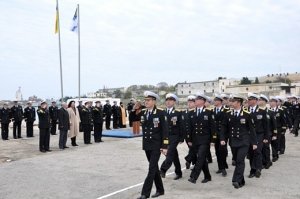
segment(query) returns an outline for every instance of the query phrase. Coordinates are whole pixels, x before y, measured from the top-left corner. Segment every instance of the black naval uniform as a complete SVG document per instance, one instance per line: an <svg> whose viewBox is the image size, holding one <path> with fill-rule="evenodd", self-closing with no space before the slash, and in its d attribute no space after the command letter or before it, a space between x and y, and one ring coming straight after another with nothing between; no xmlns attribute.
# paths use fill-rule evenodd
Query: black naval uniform
<svg viewBox="0 0 300 199"><path fill-rule="evenodd" d="M197 159L197 152L196 152L194 147L193 146L189 146L188 143L189 137L190 135L188 134L189 130L189 121L190 115L192 112L193 111L185 110L186 111L182 112L182 121L183 119L182 125L183 123L183 128L182 128L184 132L186 142L188 146L189 150L187 156L185 156L186 164L186 168L188 169L190 168L190 164L194 164L195 166Z"/></svg>
<svg viewBox="0 0 300 199"><path fill-rule="evenodd" d="M94 131L94 141L97 142L102 142L102 136L103 120L103 112L101 107L93 107L92 112L93 117Z"/></svg>
<svg viewBox="0 0 300 199"><path fill-rule="evenodd" d="M50 119L49 112L47 109L39 108L37 111L37 112L39 119L39 124L38 126L40 130L39 141L39 148L41 152L51 151L49 150L50 136L50 130L49 132L50 126Z"/></svg>
<svg viewBox="0 0 300 199"><path fill-rule="evenodd" d="M215 143L215 151L217 159L218 167L218 172L219 174L222 170L224 173L223 175L226 175L224 171L226 169L228 169L228 165L226 159L228 155L227 144L228 137L225 137L226 141L226 143L225 145L221 145L220 142L220 134L222 126L222 123L225 116L226 112L228 112L230 109L223 106L219 107L216 107L212 110L216 124L217 136Z"/></svg>
<svg viewBox="0 0 300 199"><path fill-rule="evenodd" d="M281 147L286 147L282 144L284 144L284 137L283 137L285 133L287 125L287 122L285 114L283 109L279 107L277 107L272 109L274 112L276 118L277 130L277 140L273 140L271 143L272 147L272 150L273 162L277 161L279 157L278 154L282 149Z"/></svg>
<svg viewBox="0 0 300 199"><path fill-rule="evenodd" d="M8 140L9 130L9 124L11 120L10 117L10 109L8 108L3 108L0 110L0 114L1 130L1 136L3 140Z"/></svg>
<svg viewBox="0 0 300 199"><path fill-rule="evenodd" d="M195 184L197 180L202 170L203 170L205 180L210 181L211 177L208 166L207 157L208 151L210 148L210 144L214 136L216 136L216 127L214 119L211 111L203 107L202 110L200 108L196 108L191 112L190 117L189 123L188 142L192 142L192 145L195 149L197 153L197 161L195 166L191 173L189 181Z"/></svg>
<svg viewBox="0 0 300 199"><path fill-rule="evenodd" d="M129 126L132 127L132 124L134 115L132 114L131 114L133 110L134 104L135 103L129 102L127 105L127 109L129 116Z"/></svg>
<svg viewBox="0 0 300 199"><path fill-rule="evenodd" d="M26 107L24 110L24 116L26 124L26 136L29 137L33 137L33 124L36 119L36 115L35 108L33 107Z"/></svg>
<svg viewBox="0 0 300 199"><path fill-rule="evenodd" d="M110 104L105 104L103 107L103 113L105 117L105 121L106 129L109 130L110 128L111 118L112 112L112 108Z"/></svg>
<svg viewBox="0 0 300 199"><path fill-rule="evenodd" d="M297 131L299 131L300 115L300 103L297 103L293 105L292 108L294 120L293 123L293 128L292 133L294 133L296 137L297 135L298 137L299 132Z"/></svg>
<svg viewBox="0 0 300 199"><path fill-rule="evenodd" d="M266 110L263 109L257 106L255 107L249 107L248 110L254 121L255 130L256 134L257 142L257 149L253 151L252 145L250 145L249 150L249 156L250 166L251 168L249 177L260 177L262 168L263 167L262 162L262 157L263 139L268 140L269 136L269 120L267 119L267 115Z"/></svg>
<svg viewBox="0 0 300 199"><path fill-rule="evenodd" d="M161 171L162 177L164 177L167 171L172 165L174 162L176 178L181 178L182 176L181 165L179 159L177 148L177 144L184 142L184 136L182 128L182 119L181 112L177 110L174 107L170 110L165 110L165 112L167 119L168 129L169 139L169 143L168 152L165 160L162 164L160 169Z"/></svg>
<svg viewBox="0 0 300 199"><path fill-rule="evenodd" d="M84 139L84 143L87 144L91 144L91 133L93 125L92 113L90 109L84 106L81 112L80 116L82 127Z"/></svg>
<svg viewBox="0 0 300 199"><path fill-rule="evenodd" d="M165 112L161 109L155 107L151 112L147 109L143 109L140 114L141 118L141 122L143 134L143 150L145 151L149 164L149 168L147 176L143 185L142 191L141 195L146 196L147 199L150 196L151 190L154 182L158 193L164 194L164 189L162 180L160 174L158 164L160 157L161 152L160 149L167 149L169 143L168 136L168 129Z"/></svg>
<svg viewBox="0 0 300 199"><path fill-rule="evenodd" d="M22 106L18 105L17 106L13 106L11 109L11 113L13 124L13 135L14 139L21 138L22 138L21 135L21 125L23 118L23 111Z"/></svg>
<svg viewBox="0 0 300 199"><path fill-rule="evenodd" d="M236 165L233 176L232 181L234 183L238 183L239 188L245 184L244 176L245 164L245 159L249 150L249 146L257 144L257 140L255 131L254 122L249 112L241 109L239 113L234 110L231 110L226 113L224 119L222 123L222 127L220 135L220 140L226 142L226 138L229 137L229 144L235 155Z"/></svg>
<svg viewBox="0 0 300 199"><path fill-rule="evenodd" d="M120 110L118 106L117 105L113 105L111 109L112 110L113 122L113 128L115 129L119 128L119 124Z"/></svg>
<svg viewBox="0 0 300 199"><path fill-rule="evenodd" d="M264 168L268 169L272 164L271 158L271 152L270 148L272 141L273 138L276 138L277 140L277 130L276 117L274 111L270 110L272 109L265 108L267 115L268 122L269 126L268 139L268 143L263 143L262 157L262 161Z"/></svg>
<svg viewBox="0 0 300 199"><path fill-rule="evenodd" d="M55 106L51 106L49 107L49 111L51 122L51 135L56 135L57 124L58 116L58 108Z"/></svg>

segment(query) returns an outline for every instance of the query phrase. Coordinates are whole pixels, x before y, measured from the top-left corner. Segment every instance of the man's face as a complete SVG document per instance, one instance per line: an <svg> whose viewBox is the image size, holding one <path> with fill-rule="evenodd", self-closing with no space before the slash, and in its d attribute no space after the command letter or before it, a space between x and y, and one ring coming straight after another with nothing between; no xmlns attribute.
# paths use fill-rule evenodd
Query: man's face
<svg viewBox="0 0 300 199"><path fill-rule="evenodd" d="M258 104L260 106L265 106L266 105L266 101L265 101L261 99L259 99Z"/></svg>
<svg viewBox="0 0 300 199"><path fill-rule="evenodd" d="M222 101L218 100L214 100L214 106L218 107L222 105Z"/></svg>
<svg viewBox="0 0 300 199"><path fill-rule="evenodd" d="M255 106L257 104L257 100L252 98L249 98L248 101L248 105L251 106Z"/></svg>
<svg viewBox="0 0 300 199"><path fill-rule="evenodd" d="M101 105L101 103L96 103L96 107L100 107Z"/></svg>
<svg viewBox="0 0 300 199"><path fill-rule="evenodd" d="M169 108L174 107L175 103L175 101L170 99L166 100L166 104L165 102L167 108Z"/></svg>
<svg viewBox="0 0 300 199"><path fill-rule="evenodd" d="M145 107L149 109L150 107L150 109L153 108L156 102L154 99L148 98L144 100L145 104Z"/></svg>
<svg viewBox="0 0 300 199"><path fill-rule="evenodd" d="M189 102L188 100L188 108L191 109L195 108L195 102L190 100Z"/></svg>
<svg viewBox="0 0 300 199"><path fill-rule="evenodd" d="M47 108L47 104L45 103L41 105L41 108L46 109Z"/></svg>
<svg viewBox="0 0 300 199"><path fill-rule="evenodd" d="M28 107L32 107L32 104L30 103L29 102Z"/></svg>
<svg viewBox="0 0 300 199"><path fill-rule="evenodd" d="M277 102L273 100L271 101L270 102L270 106L272 107L276 107L277 106Z"/></svg>
<svg viewBox="0 0 300 199"><path fill-rule="evenodd" d="M201 99L196 99L195 102L196 107L203 107L205 103L205 100Z"/></svg>
<svg viewBox="0 0 300 199"><path fill-rule="evenodd" d="M233 100L231 104L234 109L237 109L241 107L239 106L241 106L239 101L237 100Z"/></svg>
<svg viewBox="0 0 300 199"><path fill-rule="evenodd" d="M56 103L52 103L52 106L56 106Z"/></svg>
<svg viewBox="0 0 300 199"><path fill-rule="evenodd" d="M90 103L86 103L85 105L87 109L88 108L90 107Z"/></svg>

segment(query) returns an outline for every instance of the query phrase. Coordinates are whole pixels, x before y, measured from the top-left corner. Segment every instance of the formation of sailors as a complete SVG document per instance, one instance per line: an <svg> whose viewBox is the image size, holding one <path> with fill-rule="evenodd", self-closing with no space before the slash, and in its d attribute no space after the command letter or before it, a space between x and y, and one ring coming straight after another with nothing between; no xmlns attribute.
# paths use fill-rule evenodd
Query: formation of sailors
<svg viewBox="0 0 300 199"><path fill-rule="evenodd" d="M298 137L300 114L300 104L299 99L295 96L290 96L287 101L278 96L269 98L264 95L260 95L252 93L248 93L247 99L240 95L233 94L229 95L224 94L216 95L212 99L205 95L200 93L194 96L188 96L187 101L188 108L183 111L178 110L175 106L179 100L177 96L170 93L166 95L166 109L161 109L156 106L156 101L160 99L158 95L150 91L144 93L145 108L140 113L141 123L143 134L143 146L149 165L149 169L139 199L149 198L153 184L154 183L156 187L156 191L152 198L158 197L165 194L162 178L165 178L166 173L173 163L175 167L175 175L174 180L179 180L182 176L182 168L179 160L177 146L185 141L188 147L188 153L185 158L186 162L185 165L188 170L194 165L188 181L192 183L196 183L202 170L205 178L200 182L206 183L212 180L208 164L211 160L210 146L214 145L218 166L218 170L216 173L226 177L228 166L227 159L230 145L232 156L232 165L235 166L232 181L233 188L242 188L245 184L244 172L245 170L245 159L249 158L250 168L249 178L259 178L262 174L262 169L268 169L279 159L279 155L285 153L286 143L285 138L285 134L288 130ZM165 159L159 168L158 162L161 154L165 155Z"/></svg>

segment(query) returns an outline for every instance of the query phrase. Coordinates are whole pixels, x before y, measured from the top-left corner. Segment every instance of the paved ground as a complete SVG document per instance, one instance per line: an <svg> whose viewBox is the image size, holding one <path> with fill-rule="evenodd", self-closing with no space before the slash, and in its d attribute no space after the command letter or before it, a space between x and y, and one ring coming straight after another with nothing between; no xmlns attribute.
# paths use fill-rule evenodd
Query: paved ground
<svg viewBox="0 0 300 199"><path fill-rule="evenodd" d="M114 138L104 138L104 143L88 145L84 145L82 139L82 134L80 134L78 143L80 147L72 147L63 151L58 151L58 135L51 137L51 148L54 152L43 154L38 151L38 138L37 129L35 129L35 137L30 139L0 141L0 199L61 199L86 199L107 198L111 199L128 198L135 198L140 195L141 185L146 175L147 169L147 162L144 153L141 149L141 138L126 139ZM222 177L216 174L216 160L209 165L212 176L212 182L205 184L201 184L202 174L196 185L192 184L187 181L190 171L184 170L182 179L178 181L172 181L173 174L169 175L164 181L166 193L161 199L188 198L273 198L279 199L300 198L300 185L299 181L300 177L300 157L299 153L300 149L300 138L295 138L288 134L287 137L287 150L285 155L281 156L279 161L274 164L269 170L263 170L261 179L250 179L246 178L246 187L236 190L231 185L231 178L234 167L230 167L228 171L228 177ZM183 158L187 151L186 145L182 144L179 148L181 161L184 167ZM249 171L248 161L247 162L246 175ZM175 169L172 167L169 172L171 172ZM8 159L12 161L5 161Z"/></svg>

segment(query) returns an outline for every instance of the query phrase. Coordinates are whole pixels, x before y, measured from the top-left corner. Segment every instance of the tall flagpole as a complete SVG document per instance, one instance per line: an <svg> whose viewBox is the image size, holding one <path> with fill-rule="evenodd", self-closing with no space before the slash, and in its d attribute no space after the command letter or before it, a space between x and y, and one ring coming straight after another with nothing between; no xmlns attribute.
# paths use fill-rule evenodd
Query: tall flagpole
<svg viewBox="0 0 300 199"><path fill-rule="evenodd" d="M62 63L61 48L61 43L60 30L60 26L59 11L58 0L56 0L57 6L57 17L58 35L59 49L59 53L60 69L60 74L61 90L61 102L63 102L63 80L62 67Z"/></svg>
<svg viewBox="0 0 300 199"><path fill-rule="evenodd" d="M79 4L77 4L78 20L78 93L79 99L80 101L81 94L80 90L81 80L81 75L80 60L80 19Z"/></svg>

